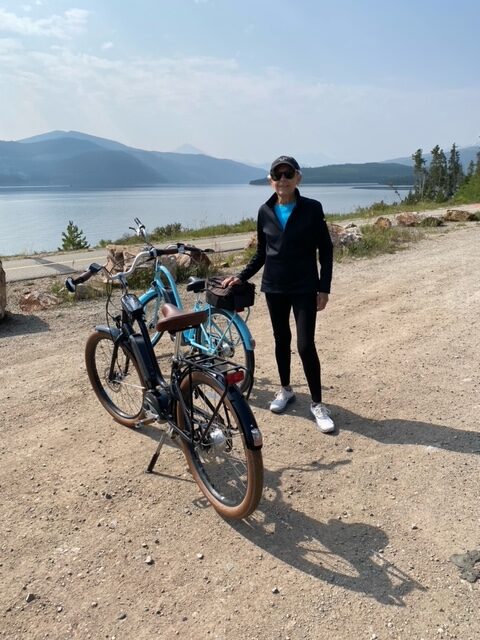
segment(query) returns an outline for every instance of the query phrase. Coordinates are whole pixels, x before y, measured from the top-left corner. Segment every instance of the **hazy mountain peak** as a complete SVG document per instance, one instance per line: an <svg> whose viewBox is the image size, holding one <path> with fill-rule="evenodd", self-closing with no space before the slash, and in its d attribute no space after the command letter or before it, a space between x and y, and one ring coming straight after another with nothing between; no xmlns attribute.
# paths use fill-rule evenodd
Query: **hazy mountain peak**
<svg viewBox="0 0 480 640"><path fill-rule="evenodd" d="M186 154L203 155L207 155L206 153L201 150L200 150L192 145L185 143L180 146L173 151L175 153Z"/></svg>

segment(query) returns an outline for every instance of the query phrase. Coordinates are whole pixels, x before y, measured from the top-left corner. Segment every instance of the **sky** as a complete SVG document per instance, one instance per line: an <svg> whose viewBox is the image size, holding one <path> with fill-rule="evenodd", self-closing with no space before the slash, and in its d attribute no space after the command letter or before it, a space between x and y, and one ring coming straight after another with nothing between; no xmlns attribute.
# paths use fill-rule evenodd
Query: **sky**
<svg viewBox="0 0 480 640"><path fill-rule="evenodd" d="M446 152L454 142L461 147L480 143L480 36L480 2L474 0L305 0L35 0L0 0L0 140L16 140L58 129L81 131L147 150L172 151L187 143L211 156L263 164L282 154L294 155L302 164L378 161L410 155L421 147L427 153L438 143Z"/></svg>

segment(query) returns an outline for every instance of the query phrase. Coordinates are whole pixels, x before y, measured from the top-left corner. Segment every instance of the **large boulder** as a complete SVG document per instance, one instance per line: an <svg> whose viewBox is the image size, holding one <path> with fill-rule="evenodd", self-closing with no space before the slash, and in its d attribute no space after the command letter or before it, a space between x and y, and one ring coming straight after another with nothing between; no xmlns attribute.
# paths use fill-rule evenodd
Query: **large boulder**
<svg viewBox="0 0 480 640"><path fill-rule="evenodd" d="M106 270L113 274L127 270L131 265L135 257L142 248L120 245L107 245L107 257Z"/></svg>
<svg viewBox="0 0 480 640"><path fill-rule="evenodd" d="M350 245L355 243L362 239L362 234L360 229L353 222L345 226L333 223L329 223L327 224L334 247L341 247Z"/></svg>
<svg viewBox="0 0 480 640"><path fill-rule="evenodd" d="M443 218L445 221L458 222L471 221L480 220L480 216L478 212L473 212L467 211L460 209L448 209Z"/></svg>
<svg viewBox="0 0 480 640"><path fill-rule="evenodd" d="M373 226L378 229L384 230L388 230L392 227L392 223L390 219L386 217L382 216L381 215L373 224Z"/></svg>
<svg viewBox="0 0 480 640"><path fill-rule="evenodd" d="M211 262L207 255L199 249L187 253L167 255L160 257L160 262L169 269L175 279L179 268L186 269L193 267L206 267L210 266ZM107 262L106 267L109 272L114 274L128 269L131 265L135 257L144 248L138 247L115 245L107 245ZM152 262L145 262L145 268L152 268Z"/></svg>
<svg viewBox="0 0 480 640"><path fill-rule="evenodd" d="M6 288L6 279L5 272L2 265L2 261L0 259L0 321L5 317L7 301Z"/></svg>
<svg viewBox="0 0 480 640"><path fill-rule="evenodd" d="M421 217L418 213L412 212L405 212L397 215L395 219L398 225L406 227L414 227L418 225L421 221Z"/></svg>

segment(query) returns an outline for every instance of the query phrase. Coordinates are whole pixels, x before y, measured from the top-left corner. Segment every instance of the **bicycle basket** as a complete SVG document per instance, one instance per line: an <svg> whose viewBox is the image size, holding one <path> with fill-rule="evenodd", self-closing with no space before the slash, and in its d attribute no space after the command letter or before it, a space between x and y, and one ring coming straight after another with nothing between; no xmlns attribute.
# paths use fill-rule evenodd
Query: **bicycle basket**
<svg viewBox="0 0 480 640"><path fill-rule="evenodd" d="M248 282L223 288L222 283L225 277L212 277L208 279L206 289L206 300L211 306L232 311L239 311L247 307L253 306L255 294L255 285Z"/></svg>

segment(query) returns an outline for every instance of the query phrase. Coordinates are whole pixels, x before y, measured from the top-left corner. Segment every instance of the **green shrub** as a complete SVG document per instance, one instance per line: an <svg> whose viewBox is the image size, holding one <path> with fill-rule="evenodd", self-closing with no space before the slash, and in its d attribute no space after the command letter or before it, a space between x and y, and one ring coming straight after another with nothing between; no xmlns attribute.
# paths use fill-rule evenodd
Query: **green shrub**
<svg viewBox="0 0 480 640"><path fill-rule="evenodd" d="M409 243L417 241L423 237L423 233L414 228L397 227L393 227L389 229L379 229L373 225L366 225L361 227L362 235L362 239L349 245L342 247L336 247L334 251L334 257L338 261L348 257L370 257L386 253L393 253L398 250L406 247Z"/></svg>

